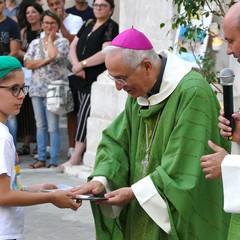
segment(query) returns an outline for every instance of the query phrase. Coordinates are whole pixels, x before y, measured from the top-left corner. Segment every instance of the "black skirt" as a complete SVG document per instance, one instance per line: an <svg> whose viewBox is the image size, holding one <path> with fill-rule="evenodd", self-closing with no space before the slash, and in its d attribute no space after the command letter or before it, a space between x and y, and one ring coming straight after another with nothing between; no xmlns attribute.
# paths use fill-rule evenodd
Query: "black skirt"
<svg viewBox="0 0 240 240"><path fill-rule="evenodd" d="M18 138L24 138L24 136L31 135L34 140L36 137L36 124L33 109L32 103L31 99L28 94L25 97L24 101L19 114L17 116L18 129L17 132Z"/></svg>

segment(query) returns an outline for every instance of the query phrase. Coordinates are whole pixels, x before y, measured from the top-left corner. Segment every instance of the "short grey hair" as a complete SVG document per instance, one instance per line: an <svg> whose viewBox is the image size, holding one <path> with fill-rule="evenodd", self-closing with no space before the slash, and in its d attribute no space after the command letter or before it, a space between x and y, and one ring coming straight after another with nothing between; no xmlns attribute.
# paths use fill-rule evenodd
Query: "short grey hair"
<svg viewBox="0 0 240 240"><path fill-rule="evenodd" d="M159 57L157 53L153 48L149 50L137 50L129 49L113 46L108 46L102 50L105 52L103 53L107 54L112 52L116 52L117 55L117 51L122 51L123 53L123 60L125 64L133 68L135 68L142 62L147 59L151 61L153 65L157 65L159 58Z"/></svg>

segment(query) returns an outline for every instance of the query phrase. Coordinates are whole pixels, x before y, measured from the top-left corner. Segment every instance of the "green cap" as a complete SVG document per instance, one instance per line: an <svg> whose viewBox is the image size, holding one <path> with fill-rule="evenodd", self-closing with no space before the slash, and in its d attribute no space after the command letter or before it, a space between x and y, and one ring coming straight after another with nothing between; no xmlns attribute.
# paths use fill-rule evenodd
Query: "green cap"
<svg viewBox="0 0 240 240"><path fill-rule="evenodd" d="M18 59L14 57L10 56L0 56L0 78L2 78L7 74L13 70L16 69L22 68L22 66Z"/></svg>

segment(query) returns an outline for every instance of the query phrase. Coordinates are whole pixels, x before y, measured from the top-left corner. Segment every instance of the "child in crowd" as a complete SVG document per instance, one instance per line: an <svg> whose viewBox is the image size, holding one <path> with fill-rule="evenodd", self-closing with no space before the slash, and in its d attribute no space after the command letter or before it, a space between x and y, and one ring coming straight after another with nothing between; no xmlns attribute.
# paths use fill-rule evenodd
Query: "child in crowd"
<svg viewBox="0 0 240 240"><path fill-rule="evenodd" d="M13 139L6 125L7 117L12 114L15 115L19 113L23 101L28 91L28 86L25 86L24 81L24 75L21 64L16 58L9 56L0 56L0 97L1 95L0 107L0 176L0 239L18 239L23 237L23 224L24 220L23 209L21 206L36 205L36 204L51 203L60 208L70 208L76 211L80 206L82 204L72 199L76 196L70 191L57 190L45 193L42 190L53 189L57 189L56 185L47 183L23 188L20 182L20 170L19 161L13 141Z"/></svg>

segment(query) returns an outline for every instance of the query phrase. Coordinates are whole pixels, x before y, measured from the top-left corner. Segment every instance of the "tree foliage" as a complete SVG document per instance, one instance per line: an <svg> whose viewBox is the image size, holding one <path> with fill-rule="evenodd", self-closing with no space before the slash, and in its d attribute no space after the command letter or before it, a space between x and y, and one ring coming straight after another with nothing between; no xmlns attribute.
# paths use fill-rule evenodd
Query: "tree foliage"
<svg viewBox="0 0 240 240"><path fill-rule="evenodd" d="M180 26L186 27L184 34L185 41L188 41L192 47L195 42L199 41L199 36L203 33L203 37L207 36L212 34L209 26L205 26L204 22L200 22L197 26L193 24L192 19L194 18L200 21L203 17L207 17L211 14L217 18L224 17L226 12L233 4L237 2L232 0L227 2L218 0L213 1L209 0L173 0L173 4L176 8L177 14L173 16L171 28L172 30L176 29ZM200 71L209 83L219 82L218 74L213 70L215 63L211 57L212 49L208 47L204 55L205 56L200 56L200 59L195 56L194 53L193 46L191 49L191 50L196 62L199 67ZM178 51L181 53L189 51L184 47L180 47ZM165 27L165 23L161 23L160 28ZM222 26L218 26L219 28Z"/></svg>

